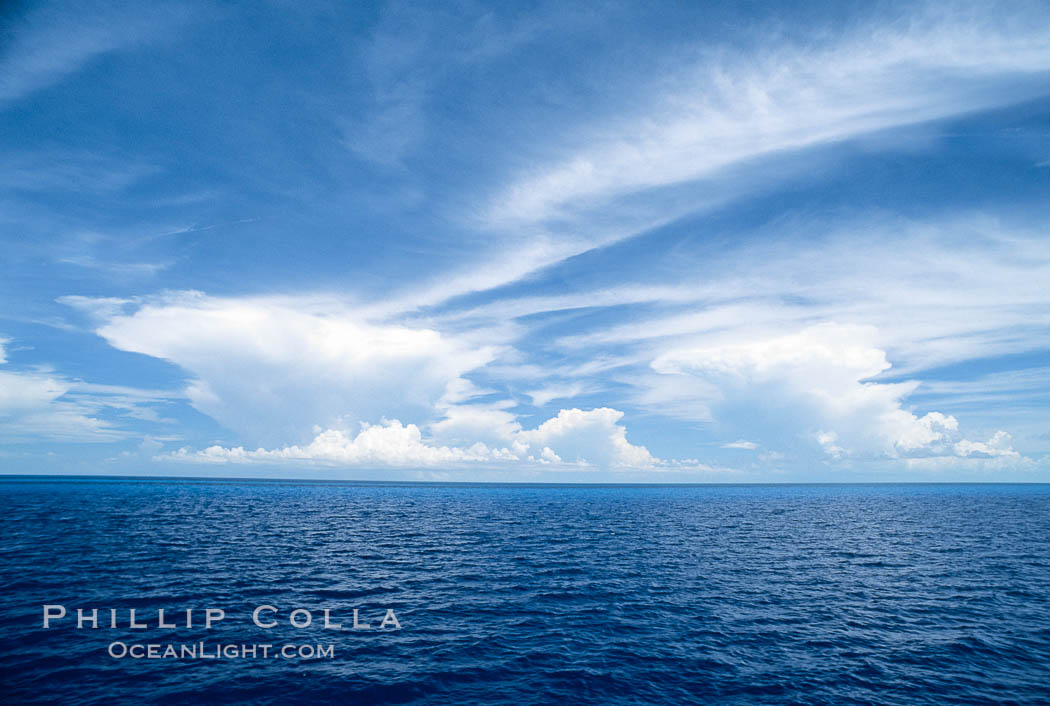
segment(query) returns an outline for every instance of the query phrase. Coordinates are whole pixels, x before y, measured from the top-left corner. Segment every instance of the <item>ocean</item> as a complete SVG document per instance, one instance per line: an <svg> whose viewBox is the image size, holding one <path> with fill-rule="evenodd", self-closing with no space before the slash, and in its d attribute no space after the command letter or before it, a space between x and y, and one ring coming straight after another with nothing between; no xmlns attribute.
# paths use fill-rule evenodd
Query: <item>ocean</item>
<svg viewBox="0 0 1050 706"><path fill-rule="evenodd" d="M790 485L596 486L7 477L0 480L0 647L3 703L113 704L117 703L722 704L957 704L1050 702L1050 485Z"/></svg>

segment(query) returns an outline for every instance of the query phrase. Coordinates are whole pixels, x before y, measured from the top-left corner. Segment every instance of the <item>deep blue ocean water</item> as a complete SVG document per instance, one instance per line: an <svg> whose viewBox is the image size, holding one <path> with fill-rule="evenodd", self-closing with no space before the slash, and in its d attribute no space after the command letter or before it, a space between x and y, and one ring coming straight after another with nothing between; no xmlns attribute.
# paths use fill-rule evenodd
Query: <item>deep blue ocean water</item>
<svg viewBox="0 0 1050 706"><path fill-rule="evenodd" d="M544 703L913 704L1050 702L1050 485L516 486L302 482L0 478L0 650L3 703L47 701L74 704L151 703ZM114 642L136 644L332 645L333 657L204 659L111 657ZM119 628L76 628L75 608L100 608L101 625L118 609ZM325 630L320 624L324 608L348 629L354 607L371 630ZM259 604L277 607L278 627L254 627L250 613ZM193 627L157 628L157 608L173 619L194 608ZM69 615L42 629L44 604L64 605ZM288 625L290 611L311 610L313 625L299 629ZM202 626L204 608L223 608L227 617L206 631ZM393 610L402 628L376 629L387 608ZM130 607L148 628L127 627Z"/></svg>

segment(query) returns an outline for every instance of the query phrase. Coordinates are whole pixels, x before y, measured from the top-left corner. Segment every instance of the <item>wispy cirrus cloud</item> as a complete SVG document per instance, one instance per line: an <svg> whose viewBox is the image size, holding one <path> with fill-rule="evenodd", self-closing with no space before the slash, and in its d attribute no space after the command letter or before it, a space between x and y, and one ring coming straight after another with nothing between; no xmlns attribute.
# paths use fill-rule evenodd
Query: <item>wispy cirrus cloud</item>
<svg viewBox="0 0 1050 706"><path fill-rule="evenodd" d="M1044 94L1050 63L1050 28L1043 13L1034 7L1028 12L1001 18L991 13L926 11L905 22L860 27L834 42L820 36L808 44L778 41L748 53L705 49L691 60L692 68L658 81L656 91L646 91L645 110L627 109L623 115L604 119L581 130L578 147L562 161L531 167L492 200L484 219L493 224L507 225L567 220L605 206L611 199L696 179L728 167L764 156L839 141L876 131L1016 102Z"/></svg>
<svg viewBox="0 0 1050 706"><path fill-rule="evenodd" d="M30 442L40 440L90 442L108 442L126 438L128 434L94 415L95 410L65 398L70 389L67 382L56 376L31 373L0 371L0 438L7 442Z"/></svg>
<svg viewBox="0 0 1050 706"><path fill-rule="evenodd" d="M180 396L176 393L87 383L67 377L46 368L38 366L30 369L0 369L0 440L9 443L32 443L40 440L96 443L118 441L136 436L127 424L131 419L160 424L172 421L160 416L159 408ZM0 338L0 365L9 363L4 353L4 344L10 343L12 339Z"/></svg>
<svg viewBox="0 0 1050 706"><path fill-rule="evenodd" d="M440 102L441 92L459 71L479 70L489 63L513 53L540 36L579 22L588 15L564 4L539 5L523 16L507 17L504 9L493 6L478 12L478 7L419 3L385 4L368 39L361 47L359 58L368 89L363 109L343 119L346 145L359 157L387 166L394 166L429 136L434 102Z"/></svg>
<svg viewBox="0 0 1050 706"><path fill-rule="evenodd" d="M107 3L88 3L83 12L73 13L68 3L36 3L24 14L14 10L8 15L4 33L8 39L0 56L0 105L12 102L53 85L78 72L91 62L107 54L162 39L190 18L185 8L130 5L124 8Z"/></svg>
<svg viewBox="0 0 1050 706"><path fill-rule="evenodd" d="M1050 295L1042 284L1050 274L1050 249L1040 224L1013 224L991 214L965 211L917 221L881 214L842 219L807 218L775 224L776 232L750 232L727 244L690 255L677 253L650 264L662 281L649 283L643 271L634 282L598 283L567 294L520 295L487 301L447 313L457 320L513 317L526 322L540 314L586 307L609 313L554 340L565 352L619 351L643 360L674 344L714 345L795 330L826 319L874 325L902 370L911 371L976 358L1050 348ZM529 335L530 327L522 325L521 335ZM907 258L891 255L907 251Z"/></svg>
<svg viewBox="0 0 1050 706"><path fill-rule="evenodd" d="M995 14L974 6L960 5L949 8L919 7L901 19L871 18L845 33L775 34L747 45L674 45L663 65L673 67L658 77L623 76L617 94L631 97L599 112L582 105L570 124L549 126L550 144L530 144L529 159L507 160L504 174L461 209L461 221L478 232L476 249L455 269L420 278L408 292L382 303L388 313L438 306L457 298L522 282L559 263L670 223L686 215L718 209L826 165L826 147L860 138L871 139L870 149L889 151L912 138L896 136L893 130L1022 102L1045 94L1050 68L1050 26L1037 5L1018 5L1009 13Z"/></svg>

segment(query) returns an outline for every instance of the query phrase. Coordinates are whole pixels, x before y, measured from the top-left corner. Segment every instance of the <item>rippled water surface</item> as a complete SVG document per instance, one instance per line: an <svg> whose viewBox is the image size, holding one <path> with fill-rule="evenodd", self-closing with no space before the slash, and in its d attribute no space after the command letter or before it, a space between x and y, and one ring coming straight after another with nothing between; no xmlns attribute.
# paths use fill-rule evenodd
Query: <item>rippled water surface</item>
<svg viewBox="0 0 1050 706"><path fill-rule="evenodd" d="M1034 703L1050 701L1050 485L597 486L408 485L261 481L57 480L0 479L0 646L3 702L54 701L65 703L740 703ZM110 644L332 645L332 658L154 659L109 656ZM100 608L100 624L108 625L110 608L118 609L119 628L76 629L75 608ZM194 608L193 627L157 628L157 608L177 617ZM259 604L277 607L277 627L255 628L250 613ZM63 604L70 614L42 630L42 605ZM296 607L312 611L313 625L291 628L287 615ZM206 630L202 626L204 608L225 609L226 619ZM389 608L403 628L376 629ZM354 608L372 630L350 630ZM130 607L148 628L127 628ZM325 608L343 631L321 626Z"/></svg>

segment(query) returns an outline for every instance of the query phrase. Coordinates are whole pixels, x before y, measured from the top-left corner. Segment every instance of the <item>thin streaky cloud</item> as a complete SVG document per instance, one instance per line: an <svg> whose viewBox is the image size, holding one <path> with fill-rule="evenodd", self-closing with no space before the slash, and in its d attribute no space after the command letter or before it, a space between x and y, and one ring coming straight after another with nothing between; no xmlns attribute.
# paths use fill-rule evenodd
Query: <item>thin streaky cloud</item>
<svg viewBox="0 0 1050 706"><path fill-rule="evenodd" d="M98 5L93 12L74 20L61 3L44 3L9 22L7 30L9 40L0 59L0 105L13 102L57 84L81 71L93 61L107 54L134 47L167 36L188 20L186 13L174 7L158 8L139 7L140 12L114 12L110 6Z"/></svg>
<svg viewBox="0 0 1050 706"><path fill-rule="evenodd" d="M831 48L777 47L760 56L706 55L692 73L672 78L676 90L650 99L655 109L592 129L577 151L558 164L534 167L492 200L486 219L493 224L527 223L568 217L597 208L613 197L695 179L758 156L836 141L892 127L918 123L1019 101L1046 93L1045 76L1050 69L1050 30L1044 16L1022 30L1004 26L991 17L966 23L927 21L904 28L863 28ZM1002 93L997 82L1010 77L1028 80L1013 92Z"/></svg>

